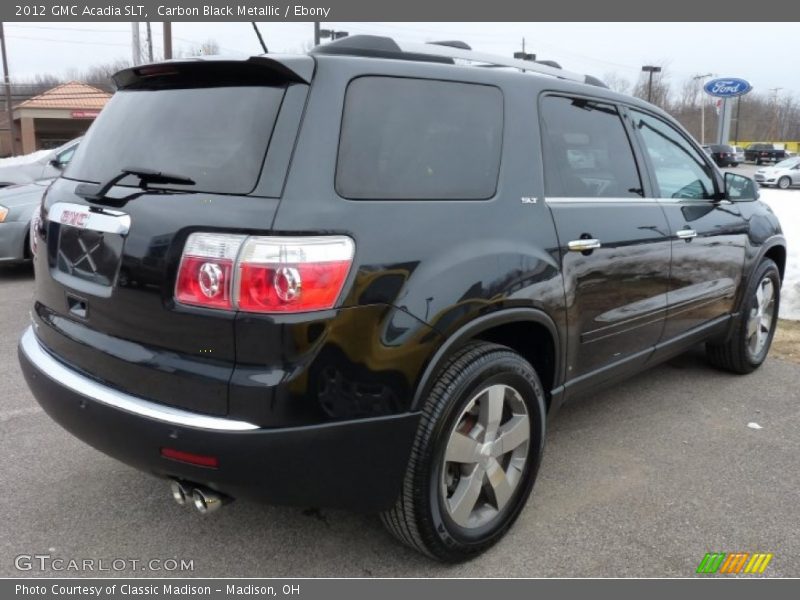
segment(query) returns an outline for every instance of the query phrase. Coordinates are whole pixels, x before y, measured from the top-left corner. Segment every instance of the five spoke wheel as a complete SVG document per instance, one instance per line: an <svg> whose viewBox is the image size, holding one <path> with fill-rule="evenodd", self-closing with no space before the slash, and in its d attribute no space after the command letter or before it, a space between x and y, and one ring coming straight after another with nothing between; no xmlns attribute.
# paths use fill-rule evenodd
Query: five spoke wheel
<svg viewBox="0 0 800 600"><path fill-rule="evenodd" d="M467 403L452 429L445 448L441 487L445 507L452 520L463 528L481 527L492 521L510 500L522 477L529 454L530 422L526 405L518 391L508 385L494 384L482 389Z"/></svg>
<svg viewBox="0 0 800 600"><path fill-rule="evenodd" d="M756 289L754 305L751 309L747 325L747 342L750 353L754 357L760 354L768 340L772 327L775 309L775 291L771 277L764 277Z"/></svg>

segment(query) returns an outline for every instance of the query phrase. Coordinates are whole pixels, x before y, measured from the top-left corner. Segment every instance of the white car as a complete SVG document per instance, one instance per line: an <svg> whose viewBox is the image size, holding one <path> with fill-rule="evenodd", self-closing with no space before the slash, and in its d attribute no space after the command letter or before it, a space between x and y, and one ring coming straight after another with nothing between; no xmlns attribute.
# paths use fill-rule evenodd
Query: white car
<svg viewBox="0 0 800 600"><path fill-rule="evenodd" d="M745 162L745 157L744 148L740 146L732 146L736 163L740 164Z"/></svg>
<svg viewBox="0 0 800 600"><path fill-rule="evenodd" d="M770 167L761 168L757 170L754 177L760 186L775 186L781 189L787 189L791 187L800 185L800 157L793 157L781 161Z"/></svg>

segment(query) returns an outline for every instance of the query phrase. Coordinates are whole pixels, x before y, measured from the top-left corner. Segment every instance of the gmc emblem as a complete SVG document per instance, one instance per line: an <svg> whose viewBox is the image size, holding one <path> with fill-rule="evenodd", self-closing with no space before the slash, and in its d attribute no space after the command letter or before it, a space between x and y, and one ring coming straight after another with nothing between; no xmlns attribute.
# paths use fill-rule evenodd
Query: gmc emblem
<svg viewBox="0 0 800 600"><path fill-rule="evenodd" d="M89 214L82 212L70 210L65 210L61 213L60 220L61 223L79 228L85 228Z"/></svg>

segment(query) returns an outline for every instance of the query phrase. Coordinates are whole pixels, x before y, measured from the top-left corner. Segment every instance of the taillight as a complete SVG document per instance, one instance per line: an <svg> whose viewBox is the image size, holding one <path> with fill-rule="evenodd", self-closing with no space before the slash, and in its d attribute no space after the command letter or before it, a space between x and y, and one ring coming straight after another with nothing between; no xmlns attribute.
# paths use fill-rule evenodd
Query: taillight
<svg viewBox="0 0 800 600"><path fill-rule="evenodd" d="M328 309L333 307L342 290L353 260L354 246L353 240L345 236L293 237L272 237L195 233L188 238L184 251L176 285L176 298L178 302L208 307L261 313L302 312Z"/></svg>
<svg viewBox="0 0 800 600"><path fill-rule="evenodd" d="M235 261L242 243L246 237L238 235L203 233L194 233L189 236L185 246L177 278L175 297L179 303L216 308L233 309L232 292Z"/></svg>

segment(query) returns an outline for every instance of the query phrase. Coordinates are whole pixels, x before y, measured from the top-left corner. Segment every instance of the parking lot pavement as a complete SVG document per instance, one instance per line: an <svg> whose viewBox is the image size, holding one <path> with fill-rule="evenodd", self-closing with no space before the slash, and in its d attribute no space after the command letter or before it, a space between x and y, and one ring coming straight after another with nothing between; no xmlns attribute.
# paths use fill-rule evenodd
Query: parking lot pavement
<svg viewBox="0 0 800 600"><path fill-rule="evenodd" d="M798 518L800 435L800 366L771 359L754 375L739 377L711 370L696 351L587 399L565 407L549 425L548 440L540 476L527 507L508 536L484 556L460 566L438 565L395 543L376 518L337 511L271 507L239 501L205 518L169 499L167 483L116 462L69 436L36 407L16 364L15 343L27 321L33 278L26 270L0 270L0 350L3 390L0 401L1 504L0 577L39 574L15 569L15 556L37 554L66 559L102 559L108 569L113 559L183 559L193 561L194 570L182 573L128 569L120 572L60 572L67 575L322 576L692 576L706 551L772 552L775 556L764 575L800 576L800 526ZM750 429L747 423L758 423L763 429Z"/></svg>

